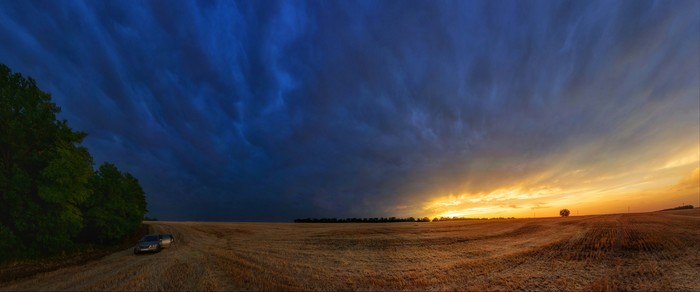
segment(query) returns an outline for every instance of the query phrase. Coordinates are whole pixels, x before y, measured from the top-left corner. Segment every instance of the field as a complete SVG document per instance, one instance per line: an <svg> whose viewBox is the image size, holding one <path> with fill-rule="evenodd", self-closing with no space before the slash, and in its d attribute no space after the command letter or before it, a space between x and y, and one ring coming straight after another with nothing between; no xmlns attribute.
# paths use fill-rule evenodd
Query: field
<svg viewBox="0 0 700 292"><path fill-rule="evenodd" d="M7 282L0 283L0 290L521 290L700 290L700 209L648 213L554 218L412 223L350 224L149 222L151 232L172 233L179 240L173 247L156 254L135 256L130 248L90 262Z"/></svg>

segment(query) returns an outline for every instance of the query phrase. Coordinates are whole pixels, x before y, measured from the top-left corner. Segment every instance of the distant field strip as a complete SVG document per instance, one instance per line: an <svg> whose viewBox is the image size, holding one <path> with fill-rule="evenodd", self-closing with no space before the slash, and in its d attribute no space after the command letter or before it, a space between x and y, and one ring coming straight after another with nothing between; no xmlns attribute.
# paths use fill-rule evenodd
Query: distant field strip
<svg viewBox="0 0 700 292"><path fill-rule="evenodd" d="M663 212L558 218L411 223L352 223L342 224L150 222L151 232L173 234L177 240L173 247L156 254L136 256L128 249L91 262L0 284L0 291L29 290L520 290L700 290L700 209Z"/></svg>

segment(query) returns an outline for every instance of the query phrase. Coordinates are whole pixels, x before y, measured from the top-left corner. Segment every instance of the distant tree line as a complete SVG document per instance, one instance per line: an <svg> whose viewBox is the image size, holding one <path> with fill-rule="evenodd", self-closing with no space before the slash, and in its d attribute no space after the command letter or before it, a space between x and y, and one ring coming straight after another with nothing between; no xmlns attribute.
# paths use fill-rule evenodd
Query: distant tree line
<svg viewBox="0 0 700 292"><path fill-rule="evenodd" d="M664 209L662 211L682 210L687 209L692 209L695 207L692 205L684 205L676 207L672 208Z"/></svg>
<svg viewBox="0 0 700 292"><path fill-rule="evenodd" d="M400 222L430 222L430 218L426 217L420 218L409 217L405 218L389 217L375 217L373 218L344 218L339 219L335 218L313 218L295 219L294 222L297 223L377 223Z"/></svg>
<svg viewBox="0 0 700 292"><path fill-rule="evenodd" d="M41 91L31 77L25 79L20 73L13 73L5 64L0 64L0 261L50 256L75 250L84 245L109 243L126 237L138 229L146 212L145 195L137 179L130 174L119 171L115 165L106 162L94 170L92 157L86 148L80 145L86 134L72 130L65 120L58 121L56 115L61 109L52 102L49 94Z"/></svg>

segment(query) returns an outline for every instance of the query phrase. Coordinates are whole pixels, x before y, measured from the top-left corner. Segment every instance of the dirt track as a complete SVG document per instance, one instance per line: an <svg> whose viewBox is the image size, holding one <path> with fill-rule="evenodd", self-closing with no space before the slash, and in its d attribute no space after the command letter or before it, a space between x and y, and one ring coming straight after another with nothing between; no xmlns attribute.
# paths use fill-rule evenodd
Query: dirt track
<svg viewBox="0 0 700 292"><path fill-rule="evenodd" d="M1 284L0 290L424 290L542 289L546 290L617 289L668 290L700 290L700 209L681 211L563 218L416 223L352 224L218 223L186 222L150 222L152 232L174 234L177 241L174 246L157 254L134 256L130 248L95 261Z"/></svg>

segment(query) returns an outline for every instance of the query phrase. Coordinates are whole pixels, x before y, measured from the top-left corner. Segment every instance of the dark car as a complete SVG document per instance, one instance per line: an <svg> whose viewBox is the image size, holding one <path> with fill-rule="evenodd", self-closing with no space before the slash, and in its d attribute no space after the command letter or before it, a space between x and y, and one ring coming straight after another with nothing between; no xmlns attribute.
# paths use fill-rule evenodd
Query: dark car
<svg viewBox="0 0 700 292"><path fill-rule="evenodd" d="M175 240L172 234L161 234L159 235L160 239L160 247L162 248L166 248L170 247L172 243L174 243Z"/></svg>
<svg viewBox="0 0 700 292"><path fill-rule="evenodd" d="M134 248L134 254L138 254L144 252L159 252L161 248L161 242L159 234L147 234L142 237Z"/></svg>

